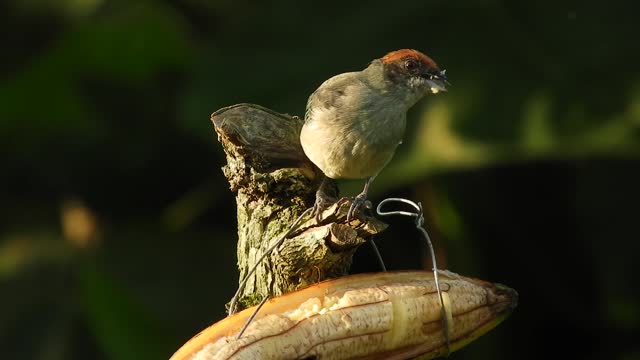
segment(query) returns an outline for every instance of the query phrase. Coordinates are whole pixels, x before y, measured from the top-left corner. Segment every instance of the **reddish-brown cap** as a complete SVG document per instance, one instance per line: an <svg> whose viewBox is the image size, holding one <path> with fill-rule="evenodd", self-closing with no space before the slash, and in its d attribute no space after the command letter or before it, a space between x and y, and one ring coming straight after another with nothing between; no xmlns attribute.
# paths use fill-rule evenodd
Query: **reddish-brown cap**
<svg viewBox="0 0 640 360"><path fill-rule="evenodd" d="M390 52L381 58L382 63L388 64L403 60L407 58L413 58L421 62L429 68L433 68L438 69L437 65L431 58L420 52L416 50L410 49L403 49Z"/></svg>

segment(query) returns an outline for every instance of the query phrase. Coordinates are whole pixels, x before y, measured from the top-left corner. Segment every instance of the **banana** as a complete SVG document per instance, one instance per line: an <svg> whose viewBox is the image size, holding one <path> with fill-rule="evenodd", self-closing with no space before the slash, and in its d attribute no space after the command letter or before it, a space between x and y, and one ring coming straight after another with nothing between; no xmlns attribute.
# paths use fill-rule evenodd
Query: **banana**
<svg viewBox="0 0 640 360"><path fill-rule="evenodd" d="M466 277L447 271L439 271L439 282L443 297L442 307L431 272L421 271L403 271L353 275L323 282L270 300L263 306L241 336L236 340L238 333L256 308L250 308L216 323L194 337L180 348L169 360L258 359L401 359L413 358L430 359L446 355L465 346L493 328L508 316L517 304L518 295L514 290L502 285Z"/></svg>

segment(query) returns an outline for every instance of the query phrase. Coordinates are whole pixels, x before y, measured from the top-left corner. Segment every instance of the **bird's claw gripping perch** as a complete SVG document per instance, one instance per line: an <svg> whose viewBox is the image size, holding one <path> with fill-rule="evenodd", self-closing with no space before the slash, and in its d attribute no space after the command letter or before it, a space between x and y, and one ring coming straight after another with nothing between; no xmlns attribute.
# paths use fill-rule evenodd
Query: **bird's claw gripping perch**
<svg viewBox="0 0 640 360"><path fill-rule="evenodd" d="M328 207L337 202L337 200L333 197L328 195L320 189L316 193L316 199L312 209L311 213L315 220L319 223L321 222L323 213Z"/></svg>
<svg viewBox="0 0 640 360"><path fill-rule="evenodd" d="M349 222L356 217L357 214L363 209L371 210L373 207L372 203L367 198L366 194L362 193L354 197L344 197L339 200L337 204L341 205L347 202L351 202L349 209L347 213L347 222Z"/></svg>

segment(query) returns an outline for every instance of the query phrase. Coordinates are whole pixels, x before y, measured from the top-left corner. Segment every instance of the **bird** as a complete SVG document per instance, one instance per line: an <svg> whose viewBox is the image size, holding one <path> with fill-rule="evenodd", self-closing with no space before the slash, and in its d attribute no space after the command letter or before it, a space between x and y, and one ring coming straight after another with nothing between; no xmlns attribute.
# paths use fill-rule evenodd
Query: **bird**
<svg viewBox="0 0 640 360"><path fill-rule="evenodd" d="M363 190L353 198L347 216L347 221L353 218L364 204L370 207L367 197L371 184L383 168L389 163L402 140L405 132L407 111L427 94L435 94L447 91L448 82L445 70L441 70L434 60L421 52L413 49L401 49L387 53L382 57L374 60L363 70L339 74L323 82L310 96L307 102L304 122L300 134L300 141L305 154L324 174L317 192L312 212L319 221L322 212L336 200L327 194L331 179L366 179Z"/></svg>

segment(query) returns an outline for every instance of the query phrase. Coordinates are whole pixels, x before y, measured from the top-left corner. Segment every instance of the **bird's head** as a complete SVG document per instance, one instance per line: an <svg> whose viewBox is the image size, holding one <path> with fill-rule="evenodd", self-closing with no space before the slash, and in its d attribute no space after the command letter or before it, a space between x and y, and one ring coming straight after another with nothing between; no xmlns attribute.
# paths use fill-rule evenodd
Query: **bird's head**
<svg viewBox="0 0 640 360"><path fill-rule="evenodd" d="M446 86L448 84L445 70L441 70L438 66L431 58L416 50L410 49L402 49L386 54L383 58L379 59L383 66L384 75L386 80L398 86L409 90L420 97L429 92L434 94L443 91L447 91Z"/></svg>

